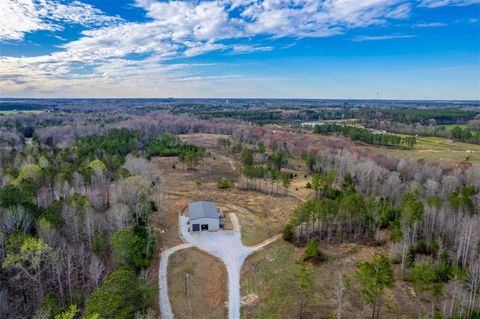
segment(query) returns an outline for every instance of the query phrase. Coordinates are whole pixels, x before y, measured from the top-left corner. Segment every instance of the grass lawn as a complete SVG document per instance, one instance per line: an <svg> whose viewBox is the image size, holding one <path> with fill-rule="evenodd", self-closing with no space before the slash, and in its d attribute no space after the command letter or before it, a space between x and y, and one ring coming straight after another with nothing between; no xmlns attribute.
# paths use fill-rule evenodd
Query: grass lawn
<svg viewBox="0 0 480 319"><path fill-rule="evenodd" d="M3 116L10 115L18 113L16 112L18 111L8 110L6 111L0 111L0 116L5 115Z"/></svg>
<svg viewBox="0 0 480 319"><path fill-rule="evenodd" d="M226 269L223 263L214 257L193 248L176 252L170 257L168 269L168 274L169 296L175 318L186 319L195 318L218 319L227 317L227 310L226 303L228 298L227 293L227 276ZM189 273L188 290L187 294L185 281L185 273Z"/></svg>
<svg viewBox="0 0 480 319"><path fill-rule="evenodd" d="M451 131L454 128L458 126L459 127L463 129L467 128L469 126L465 124L447 124L449 125L441 125L437 126L440 127L444 126L447 131Z"/></svg>
<svg viewBox="0 0 480 319"><path fill-rule="evenodd" d="M480 145L452 141L448 139L440 137L417 137L417 143L413 150L407 150L369 146L375 153L382 154L386 154L387 156L411 159L416 160L422 159L459 162L467 160L473 163L480 163Z"/></svg>

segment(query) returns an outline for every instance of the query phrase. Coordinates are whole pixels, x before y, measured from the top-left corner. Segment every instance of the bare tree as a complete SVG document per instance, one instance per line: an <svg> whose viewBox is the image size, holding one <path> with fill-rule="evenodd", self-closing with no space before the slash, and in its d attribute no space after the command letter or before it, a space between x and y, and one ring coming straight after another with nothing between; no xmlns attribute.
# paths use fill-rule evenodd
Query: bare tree
<svg viewBox="0 0 480 319"><path fill-rule="evenodd" d="M349 305L349 304L346 297L347 293L347 289L343 275L341 273L337 273L336 278L335 285L333 289L333 296L335 300L336 305L335 314L335 318L337 319L341 319L343 314L345 310Z"/></svg>
<svg viewBox="0 0 480 319"><path fill-rule="evenodd" d="M26 233L30 228L32 224L33 219L29 213L27 213L23 207L14 207L6 210L0 223L0 230L6 234L9 234L14 231L20 231Z"/></svg>
<svg viewBox="0 0 480 319"><path fill-rule="evenodd" d="M89 267L89 271L90 279L94 289L96 289L100 286L101 282L105 269L105 268L102 262L97 256L93 255L90 261Z"/></svg>

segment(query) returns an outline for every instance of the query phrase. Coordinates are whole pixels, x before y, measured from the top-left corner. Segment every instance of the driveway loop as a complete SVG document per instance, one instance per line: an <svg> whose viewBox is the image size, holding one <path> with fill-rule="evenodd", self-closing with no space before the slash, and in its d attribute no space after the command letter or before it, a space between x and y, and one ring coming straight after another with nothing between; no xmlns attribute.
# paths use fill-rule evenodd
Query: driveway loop
<svg viewBox="0 0 480 319"><path fill-rule="evenodd" d="M167 269L169 256L176 251L187 248L195 247L220 259L226 265L228 276L228 287L229 291L228 304L228 319L240 319L241 294L240 289L240 276L241 268L246 258L252 253L263 248L269 244L279 239L280 235L275 236L258 245L252 247L248 247L243 244L241 240L240 227L238 220L235 214L231 212L230 216L234 225L234 231L224 230L220 230L216 232L201 231L192 233L188 231L188 217L179 215L179 230L181 238L187 243L173 247L161 253L161 257L159 270L160 302L160 308L163 319L173 319L173 315L168 295Z"/></svg>

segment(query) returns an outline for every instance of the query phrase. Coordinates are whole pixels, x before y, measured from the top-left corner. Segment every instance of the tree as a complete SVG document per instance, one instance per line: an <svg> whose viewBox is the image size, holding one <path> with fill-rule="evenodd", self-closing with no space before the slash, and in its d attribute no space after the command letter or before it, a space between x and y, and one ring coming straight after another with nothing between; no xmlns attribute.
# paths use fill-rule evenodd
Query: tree
<svg viewBox="0 0 480 319"><path fill-rule="evenodd" d="M91 316L97 314L102 318L107 319L129 319L133 317L136 312L145 312L149 306L149 300L150 290L145 281L136 277L134 271L126 269L120 269L110 274L106 279L102 286L94 292L86 302L86 307L85 311L87 316Z"/></svg>
<svg viewBox="0 0 480 319"><path fill-rule="evenodd" d="M196 147L190 146L192 147L188 147L179 154L179 159L182 164L186 165L188 169L195 169L203 160L205 156L205 150L204 148Z"/></svg>
<svg viewBox="0 0 480 319"><path fill-rule="evenodd" d="M139 270L148 267L150 260L147 248L148 243L141 237L136 235L132 230L122 229L114 233L111 239L114 251L114 258L118 265L131 267L136 270Z"/></svg>
<svg viewBox="0 0 480 319"><path fill-rule="evenodd" d="M25 211L24 207L12 207L7 209L3 216L0 223L0 231L2 231L7 235L15 231L19 231L25 233L29 231L33 223L33 219L31 215Z"/></svg>
<svg viewBox="0 0 480 319"><path fill-rule="evenodd" d="M429 263L422 263L420 264L415 264L412 270L411 278L415 286L416 291L417 295L417 318L420 318L420 299L422 294L427 291L432 290L435 278L435 270L433 266Z"/></svg>
<svg viewBox="0 0 480 319"><path fill-rule="evenodd" d="M54 319L73 319L77 313L78 311L77 305L73 304L71 305L70 305L69 309L59 314L55 315Z"/></svg>
<svg viewBox="0 0 480 319"><path fill-rule="evenodd" d="M283 229L282 234L283 241L284 240L292 243L295 238L295 226L294 224L290 222L291 223L287 223Z"/></svg>
<svg viewBox="0 0 480 319"><path fill-rule="evenodd" d="M305 159L305 163L307 167L307 169L310 174L314 172L314 170L316 163L316 158L314 154L308 153L310 154L307 154Z"/></svg>
<svg viewBox="0 0 480 319"><path fill-rule="evenodd" d="M145 210L148 205L148 201L147 200L152 193L151 183L142 177L140 176L131 176L121 181L117 190L117 194L119 201L127 205L134 214L135 219L138 224L141 220L145 220L147 211Z"/></svg>
<svg viewBox="0 0 480 319"><path fill-rule="evenodd" d="M298 277L300 284L301 290L300 297L299 314L299 318L302 319L303 317L303 309L305 305L307 296L312 287L313 281L313 275L314 275L313 271L310 266L302 262L302 263L299 264Z"/></svg>
<svg viewBox="0 0 480 319"><path fill-rule="evenodd" d="M95 159L89 163L89 167L95 172L102 173L106 170L107 167L106 166L101 160Z"/></svg>
<svg viewBox="0 0 480 319"><path fill-rule="evenodd" d="M247 148L244 148L242 151L240 159L242 165L245 169L250 167L253 166L254 162L253 155L253 151Z"/></svg>
<svg viewBox="0 0 480 319"><path fill-rule="evenodd" d="M311 263L317 264L326 260L327 259L325 255L321 252L319 248L316 240L312 239L308 242L308 243L304 253L304 261L313 262Z"/></svg>
<svg viewBox="0 0 480 319"><path fill-rule="evenodd" d="M315 191L318 198L319 197L325 196L330 197L332 196L328 196L332 187L335 177L333 174L321 175L322 174L317 174L312 176L312 187Z"/></svg>
<svg viewBox="0 0 480 319"><path fill-rule="evenodd" d="M383 292L386 288L392 288L395 284L394 273L392 269L388 258L383 255L378 254L373 257L372 261L363 262L358 265L355 274L355 280L360 286L360 290L362 298L366 303L372 306L372 319L376 319L379 318L381 299Z"/></svg>
<svg viewBox="0 0 480 319"><path fill-rule="evenodd" d="M43 273L49 268L53 257L53 253L52 248L40 240L31 237L27 237L22 244L18 253L16 252L9 252L6 257L3 266L5 268L10 268L18 270L23 275L37 284L39 289L39 298L43 298L44 292Z"/></svg>

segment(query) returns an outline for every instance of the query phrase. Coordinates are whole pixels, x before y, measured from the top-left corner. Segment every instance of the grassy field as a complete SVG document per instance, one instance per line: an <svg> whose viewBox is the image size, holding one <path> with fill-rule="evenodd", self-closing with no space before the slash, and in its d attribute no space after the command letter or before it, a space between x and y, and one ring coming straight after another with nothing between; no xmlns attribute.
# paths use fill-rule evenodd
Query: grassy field
<svg viewBox="0 0 480 319"><path fill-rule="evenodd" d="M24 110L20 111L16 110L5 110L1 111L0 109L0 116L5 116L17 114L39 114L45 112L41 110Z"/></svg>
<svg viewBox="0 0 480 319"><path fill-rule="evenodd" d="M227 276L226 269L223 263L214 257L207 254L196 249L186 249L175 253L170 257L169 264L169 273L168 280L170 301L175 318L184 319L196 318L215 319L225 318L227 315ZM189 273L188 291L186 287L185 274Z"/></svg>
<svg viewBox="0 0 480 319"><path fill-rule="evenodd" d="M417 143L413 150L406 150L391 148L369 146L376 154L386 154L387 156L417 160L424 159L442 161L459 162L467 160L473 163L480 163L480 145L458 142L452 141L448 139L439 137L417 137Z"/></svg>
<svg viewBox="0 0 480 319"><path fill-rule="evenodd" d="M285 242L280 241L249 257L243 267L241 287L243 299L242 318L276 319L291 318L299 318L300 302L302 295L306 296L303 311L303 318L330 318L336 307L336 302L332 293L338 276L352 276L358 263L365 260L369 260L376 252L386 252L385 247L370 247L352 244L325 246L321 247L328 257L327 261L313 268L313 281L311 290L302 291L298 277L299 269L298 261L303 257L303 249L297 248ZM395 288L386 291L380 318L399 318L406 319L415 317L415 301L411 287L399 279ZM367 318L372 316L369 306L363 306L358 290L352 286L347 295L348 304L342 318Z"/></svg>
<svg viewBox="0 0 480 319"><path fill-rule="evenodd" d="M450 131L454 128L458 126L459 127L463 129L467 128L469 126L465 124L450 124L448 125L439 125L439 127L441 126L446 127L444 128L448 131Z"/></svg>

